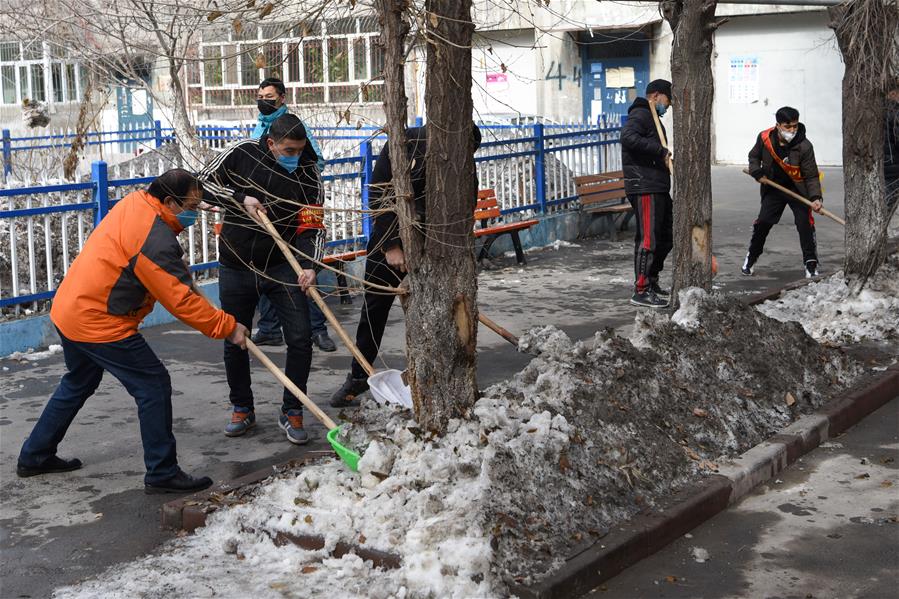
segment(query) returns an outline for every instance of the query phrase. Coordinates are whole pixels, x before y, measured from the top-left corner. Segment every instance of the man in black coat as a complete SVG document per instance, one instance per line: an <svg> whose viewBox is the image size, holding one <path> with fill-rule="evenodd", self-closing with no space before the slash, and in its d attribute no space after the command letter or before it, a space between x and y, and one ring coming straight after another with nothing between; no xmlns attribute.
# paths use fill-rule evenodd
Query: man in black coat
<svg viewBox="0 0 899 599"><path fill-rule="evenodd" d="M660 79L649 83L646 89L646 98L638 97L628 110L628 118L621 131L622 161L626 194L634 210L636 224L635 247L635 291L629 303L639 306L657 309L667 307L669 303L669 292L659 286L659 275L663 268L665 259L673 247L673 225L670 171L667 164L670 153L663 145L650 111L655 110L658 116L664 115L671 103L671 82Z"/></svg>
<svg viewBox="0 0 899 599"><path fill-rule="evenodd" d="M778 223L786 205L791 208L798 233L807 277L811 278L818 275L818 261L813 211L820 212L823 201L819 173L812 144L806 137L804 124L799 122L799 111L786 105L776 112L776 126L761 132L749 154L749 172L757 181L764 177L812 201L812 208L765 183L760 186L761 208L753 227L753 232L748 251L741 270L744 275L749 276L753 274L755 264L763 251L765 240L772 227Z"/></svg>
<svg viewBox="0 0 899 599"><path fill-rule="evenodd" d="M884 151L884 171L886 187L886 198L888 210L892 209L893 205L899 200L899 79L887 95L887 104L885 112Z"/></svg>
<svg viewBox="0 0 899 599"><path fill-rule="evenodd" d="M396 213L389 209L375 214L367 249L364 281L397 288L406 274L406 264ZM377 357L391 307L394 302L394 295L380 291L367 289L364 295L364 304L356 335L356 345L369 364ZM426 224L425 206L427 130L425 126L406 129L407 150L411 166L411 181L414 198L416 223ZM393 196L392 171L388 147L386 142L375 163L369 188L369 208L373 210L388 208ZM341 388L332 396L330 404L334 407L346 407L359 395L368 390L367 373L355 358L351 366L351 370ZM472 152L476 151L481 141L480 129L472 123Z"/></svg>
<svg viewBox="0 0 899 599"><path fill-rule="evenodd" d="M273 305L282 324L287 347L286 376L305 393L312 355L310 324L305 290L316 281L312 258L321 261L324 237L321 207L321 181L314 152L308 147L305 128L296 115L284 114L272 123L268 134L231 145L202 170L200 178L204 185L204 200L226 210L220 238L219 292L222 309L235 316L238 322L250 329L260 296L265 295ZM225 341L224 359L232 406L231 420L225 429L225 436L240 436L256 423L248 351ZM297 397L284 388L279 424L292 444L305 444L309 438L303 427L302 405ZM297 259L303 270L299 278L269 233L247 213L264 213L287 243L298 251Z"/></svg>

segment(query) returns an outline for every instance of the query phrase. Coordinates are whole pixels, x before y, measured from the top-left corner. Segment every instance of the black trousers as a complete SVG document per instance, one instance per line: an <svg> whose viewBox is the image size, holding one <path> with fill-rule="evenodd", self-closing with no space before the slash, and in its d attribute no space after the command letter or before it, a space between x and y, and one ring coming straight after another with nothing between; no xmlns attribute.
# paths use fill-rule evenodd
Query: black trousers
<svg viewBox="0 0 899 599"><path fill-rule="evenodd" d="M275 310L282 327L287 349L285 374L301 391L306 392L312 357L312 347L307 299L305 295L296 284L297 276L289 264L284 263L265 270L264 275L252 271L221 266L219 272L220 301L223 310L231 314L248 329L252 329L252 321L260 296L267 296ZM224 345L224 363L230 390L229 398L233 405L252 409L254 404L248 351L225 340ZM282 395L282 410L302 409L301 401L285 388Z"/></svg>
<svg viewBox="0 0 899 599"><path fill-rule="evenodd" d="M673 224L672 199L669 193L657 193L653 194L629 195L628 199L633 207L636 222L635 231L634 265L636 292L641 293L646 291L651 281L657 279L664 266L664 262L673 247Z"/></svg>
<svg viewBox="0 0 899 599"><path fill-rule="evenodd" d="M395 294L375 289L366 288L364 295L364 303L356 335L356 343L361 353L369 363L373 363L377 356L391 308L394 302ZM365 267L364 281L391 287L397 287L405 276L405 274L389 266L379 244L370 244ZM352 363L352 377L357 378L367 378L367 373L355 358Z"/></svg>
<svg viewBox="0 0 899 599"><path fill-rule="evenodd" d="M748 251L751 263L755 261L763 252L765 241L772 227L779 222L785 208L789 205L794 215L794 221L799 237L804 263L811 260L818 261L813 211L806 205L775 190L766 191L761 200L760 212L753 226L753 232Z"/></svg>

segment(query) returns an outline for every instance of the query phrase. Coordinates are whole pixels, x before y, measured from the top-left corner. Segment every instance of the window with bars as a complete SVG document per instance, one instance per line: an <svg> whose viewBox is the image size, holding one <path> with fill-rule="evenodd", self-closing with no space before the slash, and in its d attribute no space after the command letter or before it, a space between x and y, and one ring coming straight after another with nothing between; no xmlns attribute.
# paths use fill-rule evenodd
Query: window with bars
<svg viewBox="0 0 899 599"><path fill-rule="evenodd" d="M354 17L338 21L301 23L291 27L267 24L252 32L246 25L238 32L231 31L226 35L220 32L212 38L205 34L202 44L204 56L210 55L210 48L218 48L216 55L224 65L221 78L205 77L204 88L239 88L231 97L234 106L243 105L243 90L254 90L261 79L272 76L282 78L289 89L288 100L298 104L318 103L379 102L381 96L379 75L383 67L383 52L378 44L378 29L376 19L364 17ZM222 105L223 97L201 94L205 101L215 97L215 105Z"/></svg>
<svg viewBox="0 0 899 599"><path fill-rule="evenodd" d="M66 49L56 44L39 42L0 41L0 103L8 105L21 103L25 98L35 101L50 101L58 103L79 101L84 88L84 84L79 85L79 77L83 75L85 69L78 69L75 63L71 62ZM49 70L45 63L49 62Z"/></svg>

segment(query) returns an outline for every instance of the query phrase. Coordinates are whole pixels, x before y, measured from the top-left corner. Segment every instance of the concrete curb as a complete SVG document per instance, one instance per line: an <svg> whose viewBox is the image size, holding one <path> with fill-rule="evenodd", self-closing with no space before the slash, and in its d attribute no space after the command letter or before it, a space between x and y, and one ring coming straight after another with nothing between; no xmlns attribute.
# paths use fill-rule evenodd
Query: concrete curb
<svg viewBox="0 0 899 599"><path fill-rule="evenodd" d="M744 453L732 463L721 467L718 473L682 490L654 512L640 514L621 528L615 530L589 548L573 556L556 572L531 586L512 586L509 591L523 599L569 598L583 594L615 576L626 568L651 555L698 525L710 519L743 497L759 484L769 480L824 441L841 433L899 395L899 364L894 364L866 386L827 403L818 412L801 418L778 434Z"/></svg>

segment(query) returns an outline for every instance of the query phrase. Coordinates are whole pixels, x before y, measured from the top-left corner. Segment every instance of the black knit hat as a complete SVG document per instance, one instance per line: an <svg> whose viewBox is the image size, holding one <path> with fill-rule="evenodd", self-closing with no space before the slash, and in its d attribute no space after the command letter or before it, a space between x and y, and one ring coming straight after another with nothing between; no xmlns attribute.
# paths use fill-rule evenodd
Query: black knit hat
<svg viewBox="0 0 899 599"><path fill-rule="evenodd" d="M667 96L670 101L672 98L672 86L671 82L663 79L656 79L649 83L646 88L646 95L657 92L657 93L661 93Z"/></svg>

